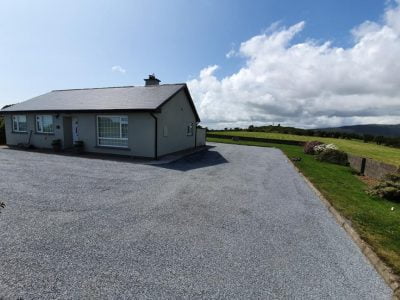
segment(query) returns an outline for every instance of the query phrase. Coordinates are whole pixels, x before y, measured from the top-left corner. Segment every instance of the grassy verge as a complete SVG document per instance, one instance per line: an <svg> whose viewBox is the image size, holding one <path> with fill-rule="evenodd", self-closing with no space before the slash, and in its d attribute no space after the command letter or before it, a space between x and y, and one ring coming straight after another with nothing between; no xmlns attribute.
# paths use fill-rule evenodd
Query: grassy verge
<svg viewBox="0 0 400 300"><path fill-rule="evenodd" d="M297 146L284 145L245 141L234 141L227 139L207 138L208 141L215 142L267 147L273 147L281 149L289 158L294 157L302 157L301 161L295 163L300 170L338 211L346 218L352 222L352 226L360 235L388 265L392 267L395 272L400 276L400 204L387 201L369 196L365 193L366 184L357 178L349 167L340 166L316 161L313 156L304 154L301 147ZM390 211L393 206L395 211Z"/></svg>
<svg viewBox="0 0 400 300"><path fill-rule="evenodd" d="M372 143L364 143L363 141L355 140L349 140L332 138L316 137L287 134L280 133L260 132L234 131L220 131L218 132L209 132L206 134L220 134L236 136L243 136L264 138L288 140L305 141L318 140L325 143L332 143L338 146L342 150L348 153L359 156L370 158L390 164L396 165L400 165L400 149L379 145Z"/></svg>

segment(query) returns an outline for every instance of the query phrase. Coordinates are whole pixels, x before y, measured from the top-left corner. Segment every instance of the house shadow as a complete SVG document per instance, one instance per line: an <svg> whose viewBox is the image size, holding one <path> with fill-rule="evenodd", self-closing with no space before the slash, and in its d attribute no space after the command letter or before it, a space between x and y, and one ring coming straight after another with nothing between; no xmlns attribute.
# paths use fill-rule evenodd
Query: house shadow
<svg viewBox="0 0 400 300"><path fill-rule="evenodd" d="M154 165L154 166L163 168L168 169L186 172L191 170L213 166L223 164L228 162L219 152L215 150L207 149L207 150L194 153L183 157L175 161L169 163Z"/></svg>
<svg viewBox="0 0 400 300"><path fill-rule="evenodd" d="M100 153L86 152L80 153L76 153L70 150L64 150L60 152L55 152L50 149L34 148L26 148L15 146L0 146L0 149L5 150L20 152L35 153L43 154L56 157L67 157L88 159L109 161L129 163L140 164L149 164L154 160L151 158L138 158L126 155L122 155L105 153L106 154Z"/></svg>
<svg viewBox="0 0 400 300"><path fill-rule="evenodd" d="M214 146L207 146L197 151L190 154L186 151L182 151L181 153L169 155L162 157L157 161L151 158L141 158L111 154L90 153L88 152L77 154L73 152L66 151L60 152L55 152L49 149L25 148L9 146L0 146L0 149L5 150L23 152L44 154L56 157L59 156L81 158L89 159L110 161L128 163L151 166L180 171L187 171L195 169L218 165L229 162L217 151L213 150Z"/></svg>

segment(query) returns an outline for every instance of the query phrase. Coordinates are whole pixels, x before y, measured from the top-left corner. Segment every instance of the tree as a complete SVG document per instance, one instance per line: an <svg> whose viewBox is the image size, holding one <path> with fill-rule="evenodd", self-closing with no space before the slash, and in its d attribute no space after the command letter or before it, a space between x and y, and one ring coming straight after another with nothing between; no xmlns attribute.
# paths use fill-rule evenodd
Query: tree
<svg viewBox="0 0 400 300"><path fill-rule="evenodd" d="M307 130L307 135L310 136L314 136L315 133L314 130Z"/></svg>
<svg viewBox="0 0 400 300"><path fill-rule="evenodd" d="M374 136L369 134L364 134L363 137L363 141L366 143L370 142L374 140Z"/></svg>
<svg viewBox="0 0 400 300"><path fill-rule="evenodd" d="M374 142L375 141L377 145L381 145L384 141L385 140L384 136L377 136L374 138Z"/></svg>

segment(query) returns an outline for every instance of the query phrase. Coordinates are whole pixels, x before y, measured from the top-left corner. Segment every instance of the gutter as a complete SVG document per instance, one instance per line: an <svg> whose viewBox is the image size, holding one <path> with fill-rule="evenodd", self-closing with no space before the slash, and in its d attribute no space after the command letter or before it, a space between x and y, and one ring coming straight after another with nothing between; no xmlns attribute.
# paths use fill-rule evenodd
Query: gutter
<svg viewBox="0 0 400 300"><path fill-rule="evenodd" d="M157 160L158 160L158 120L154 113L150 113L150 115L154 118L155 122L155 135L154 133L155 138L154 145L154 159Z"/></svg>

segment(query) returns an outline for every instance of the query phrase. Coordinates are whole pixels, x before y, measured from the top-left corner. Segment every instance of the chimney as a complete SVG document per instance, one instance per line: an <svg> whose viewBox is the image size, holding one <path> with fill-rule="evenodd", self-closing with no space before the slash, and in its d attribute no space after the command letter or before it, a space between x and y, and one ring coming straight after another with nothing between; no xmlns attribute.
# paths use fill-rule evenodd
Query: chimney
<svg viewBox="0 0 400 300"><path fill-rule="evenodd" d="M150 86L159 85L160 81L160 80L155 77L154 73L150 75L149 75L148 79L144 79L145 81L145 86Z"/></svg>

